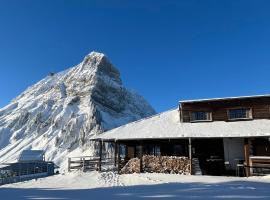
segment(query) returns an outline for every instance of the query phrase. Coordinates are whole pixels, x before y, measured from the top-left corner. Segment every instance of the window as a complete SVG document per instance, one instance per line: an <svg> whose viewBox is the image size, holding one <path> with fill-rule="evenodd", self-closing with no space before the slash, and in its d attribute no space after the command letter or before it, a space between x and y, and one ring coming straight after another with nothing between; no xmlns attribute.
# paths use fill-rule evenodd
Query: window
<svg viewBox="0 0 270 200"><path fill-rule="evenodd" d="M236 109L229 109L228 112L228 116L229 120L245 119L251 119L252 117L252 115L251 108L240 108Z"/></svg>
<svg viewBox="0 0 270 200"><path fill-rule="evenodd" d="M173 148L173 156L181 156L185 155L185 149L183 145L174 145Z"/></svg>
<svg viewBox="0 0 270 200"><path fill-rule="evenodd" d="M191 115L191 120L192 122L199 121L211 121L212 119L212 114L211 112L201 111L195 111L197 112L192 112Z"/></svg>
<svg viewBox="0 0 270 200"><path fill-rule="evenodd" d="M159 145L149 144L150 145L146 145L144 151L145 154L150 155L160 156L161 154L160 147Z"/></svg>

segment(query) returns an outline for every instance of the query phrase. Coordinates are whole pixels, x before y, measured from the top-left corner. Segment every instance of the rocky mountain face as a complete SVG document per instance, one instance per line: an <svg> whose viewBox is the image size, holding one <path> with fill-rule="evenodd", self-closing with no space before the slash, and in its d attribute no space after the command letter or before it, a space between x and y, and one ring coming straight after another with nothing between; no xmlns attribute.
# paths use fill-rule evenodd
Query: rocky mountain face
<svg viewBox="0 0 270 200"><path fill-rule="evenodd" d="M82 62L76 66L60 73L50 75L36 84L29 88L5 107L0 110L0 163L14 161L22 150L27 149L42 149L46 150L46 158L54 161L58 164L62 165L66 157L71 154L81 154L86 151L88 156L90 147L89 138L94 135L130 122L155 114L154 110L146 101L143 97L126 89L123 85L121 80L119 71L113 66L105 55L97 52L92 52L84 58Z"/></svg>

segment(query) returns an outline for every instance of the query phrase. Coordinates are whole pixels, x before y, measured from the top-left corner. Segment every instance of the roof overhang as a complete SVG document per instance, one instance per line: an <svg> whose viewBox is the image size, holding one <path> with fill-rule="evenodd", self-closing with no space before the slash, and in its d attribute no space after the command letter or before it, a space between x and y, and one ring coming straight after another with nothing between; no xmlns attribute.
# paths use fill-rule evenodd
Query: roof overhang
<svg viewBox="0 0 270 200"><path fill-rule="evenodd" d="M171 138L167 137L157 138L118 138L120 139L114 138L104 138L106 139L100 138L94 138L89 140L93 141L110 142L128 141L145 141L162 140L178 140L199 139L221 139L228 138L226 139L243 138L270 138L270 133L269 135L261 136L241 136L229 137L223 136L225 137L177 137Z"/></svg>
<svg viewBox="0 0 270 200"><path fill-rule="evenodd" d="M202 99L186 100L180 100L179 102L180 104L189 103L196 103L203 102L208 103L206 102L222 101L236 100L241 99L246 99L263 98L267 98L269 97L270 99L270 94L264 94L266 95L261 95L245 96L230 97L216 98Z"/></svg>

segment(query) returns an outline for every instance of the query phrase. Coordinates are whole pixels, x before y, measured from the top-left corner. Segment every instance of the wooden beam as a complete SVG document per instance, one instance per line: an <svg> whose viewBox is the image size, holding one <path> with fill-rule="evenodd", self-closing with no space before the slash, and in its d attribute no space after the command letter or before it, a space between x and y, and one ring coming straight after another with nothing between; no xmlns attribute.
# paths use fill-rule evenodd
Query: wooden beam
<svg viewBox="0 0 270 200"><path fill-rule="evenodd" d="M140 173L144 172L143 171L143 159L142 161L143 157L143 145L142 141L140 141L139 148L139 152L140 166Z"/></svg>
<svg viewBox="0 0 270 200"><path fill-rule="evenodd" d="M244 151L245 163L246 167L245 168L247 178L249 175L250 177L250 143L248 138L245 138L244 141Z"/></svg>
<svg viewBox="0 0 270 200"><path fill-rule="evenodd" d="M68 172L70 172L71 159L72 158L68 158Z"/></svg>
<svg viewBox="0 0 270 200"><path fill-rule="evenodd" d="M83 172L85 172L85 167L86 169L85 162L85 158L82 158L83 164L82 162L83 167L81 168L83 168Z"/></svg>
<svg viewBox="0 0 270 200"><path fill-rule="evenodd" d="M114 145L114 164L115 168L117 165L117 161L118 149L117 142L115 142Z"/></svg>
<svg viewBox="0 0 270 200"><path fill-rule="evenodd" d="M189 146L188 144L189 148L189 153L190 167L190 174L192 175L193 174L192 165L192 140L193 139L189 138Z"/></svg>
<svg viewBox="0 0 270 200"><path fill-rule="evenodd" d="M183 122L183 112L181 107L179 103L179 111L180 123Z"/></svg>
<svg viewBox="0 0 270 200"><path fill-rule="evenodd" d="M118 152L117 156L117 160L118 174L120 173L121 167L121 157L120 152L121 154L121 150L120 147L121 149L121 144L117 142L117 152Z"/></svg>
<svg viewBox="0 0 270 200"><path fill-rule="evenodd" d="M102 142L100 139L99 144L99 163L98 170L101 171L102 155L102 148L103 150L102 146Z"/></svg>

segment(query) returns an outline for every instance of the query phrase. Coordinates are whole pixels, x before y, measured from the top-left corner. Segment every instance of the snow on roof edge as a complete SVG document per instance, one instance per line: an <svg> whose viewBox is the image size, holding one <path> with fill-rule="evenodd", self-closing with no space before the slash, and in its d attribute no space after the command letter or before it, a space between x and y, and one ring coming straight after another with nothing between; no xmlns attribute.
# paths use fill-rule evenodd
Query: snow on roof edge
<svg viewBox="0 0 270 200"><path fill-rule="evenodd" d="M160 140L160 139L164 140L183 139L190 139L188 138L195 139L207 139L224 138L252 138L256 137L261 138L270 137L270 132L269 135L262 135L254 136L250 135L242 136L244 135L238 136L188 136L170 137L141 137L129 138L131 137L123 138L95 138L91 140L113 141L118 141L125 140L123 141L140 140L151 140L155 139Z"/></svg>

